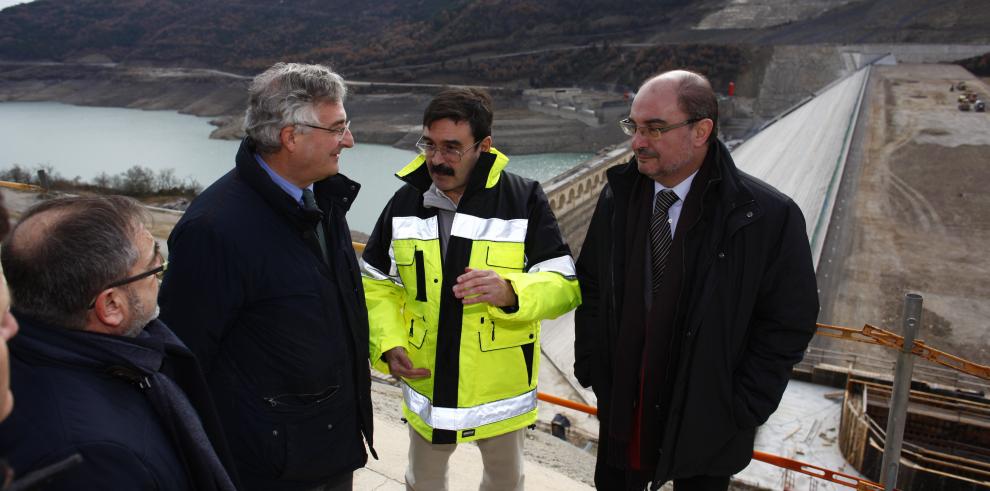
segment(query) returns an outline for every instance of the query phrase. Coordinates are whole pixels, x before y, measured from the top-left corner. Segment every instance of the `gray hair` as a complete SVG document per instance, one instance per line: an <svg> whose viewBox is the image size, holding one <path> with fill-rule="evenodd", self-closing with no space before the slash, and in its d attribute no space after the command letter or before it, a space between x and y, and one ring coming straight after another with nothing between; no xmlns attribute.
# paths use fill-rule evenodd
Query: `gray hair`
<svg viewBox="0 0 990 491"><path fill-rule="evenodd" d="M254 78L249 88L249 99L244 124L245 133L254 141L258 152L264 154L274 153L281 149L280 132L284 127L299 124L320 124L316 114L316 106L320 103L343 103L347 93L347 89L342 77L326 66L314 64L277 63ZM303 133L310 131L307 127L299 127L294 130Z"/></svg>
<svg viewBox="0 0 990 491"><path fill-rule="evenodd" d="M73 197L48 200L29 209L13 229L0 251L0 261L7 279L13 306L17 311L43 322L66 328L81 329L85 327L87 310L94 298L109 284L125 277L138 260L140 255L135 242L136 234L148 217L143 207L133 199L121 196Z"/></svg>

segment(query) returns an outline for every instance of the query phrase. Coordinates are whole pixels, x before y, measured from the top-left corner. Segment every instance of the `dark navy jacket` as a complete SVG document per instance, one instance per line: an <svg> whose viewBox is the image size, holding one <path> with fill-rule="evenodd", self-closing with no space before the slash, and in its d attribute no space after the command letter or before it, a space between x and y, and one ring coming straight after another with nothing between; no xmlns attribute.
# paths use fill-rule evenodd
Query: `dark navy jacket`
<svg viewBox="0 0 990 491"><path fill-rule="evenodd" d="M245 140L238 151L235 168L196 197L169 237L170 265L160 292L161 316L200 359L236 461L242 484L248 489L309 489L363 466L367 459L361 434L371 446L372 424L369 371L367 358L368 326L360 275L345 215L358 191L358 184L338 174L313 185L320 211L306 210L279 188L256 162L252 142ZM331 264L324 263L314 231L322 218Z"/></svg>
<svg viewBox="0 0 990 491"><path fill-rule="evenodd" d="M183 461L185 455L192 453L179 448L144 389L130 379L119 376L121 372L154 370L171 364L169 358L176 354L194 364L191 354L181 346L172 346L168 355L160 345L143 338L131 339L46 326L19 315L20 334L10 341L12 389L15 394L15 406L11 416L0 425L0 451L20 477L79 453L84 461L57 475L41 489L185 490L197 488ZM213 439L222 440L210 423L219 425L197 372L200 390L186 390L188 399L204 417L202 423ZM144 368L136 366L129 361L137 358L149 361ZM188 387L181 376L169 375L182 388ZM223 461L227 457L221 444L214 446ZM168 330L156 321L160 329Z"/></svg>

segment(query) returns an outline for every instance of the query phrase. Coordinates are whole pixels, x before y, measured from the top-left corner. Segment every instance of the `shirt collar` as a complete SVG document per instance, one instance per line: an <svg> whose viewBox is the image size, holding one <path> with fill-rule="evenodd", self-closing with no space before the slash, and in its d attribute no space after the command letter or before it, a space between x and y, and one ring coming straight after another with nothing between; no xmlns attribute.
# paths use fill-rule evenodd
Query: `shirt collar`
<svg viewBox="0 0 990 491"><path fill-rule="evenodd" d="M254 156L256 160L261 167L269 176L276 185L288 194L298 203L302 204L302 188L300 188L288 181L273 170L270 167L257 152ZM313 190L313 185L311 184L305 188L308 189Z"/></svg>
<svg viewBox="0 0 990 491"><path fill-rule="evenodd" d="M672 189L682 204L686 199L687 195L690 190L692 182L699 172L697 170L687 178L678 184L673 188L667 188L658 182L654 181L654 196L661 191L668 189Z"/></svg>
<svg viewBox="0 0 990 491"><path fill-rule="evenodd" d="M449 211L456 212L457 206L447 195L437 188L435 184L431 184L428 190L423 193L424 201L424 207L431 208L436 208Z"/></svg>

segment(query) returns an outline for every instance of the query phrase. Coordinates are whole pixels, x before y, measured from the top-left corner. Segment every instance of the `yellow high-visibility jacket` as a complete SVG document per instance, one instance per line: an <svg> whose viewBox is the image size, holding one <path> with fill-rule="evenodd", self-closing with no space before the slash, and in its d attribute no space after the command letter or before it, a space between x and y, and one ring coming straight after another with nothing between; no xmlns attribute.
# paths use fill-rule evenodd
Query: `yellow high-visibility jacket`
<svg viewBox="0 0 990 491"><path fill-rule="evenodd" d="M580 296L573 260L539 183L504 171L509 159L493 148L480 156L456 211L446 252L442 257L437 209L423 207L423 194L432 184L422 155L395 174L408 183L398 190L382 212L363 254L362 272L370 323L370 359L377 370L389 373L382 354L395 347L405 347L414 366L431 369L430 378L403 380L404 416L418 433L433 443L455 443L494 437L535 423L540 346L540 320L557 317L579 306ZM494 270L509 281L518 298L518 309L510 312L486 303L465 305L453 295L452 287L466 268Z"/></svg>

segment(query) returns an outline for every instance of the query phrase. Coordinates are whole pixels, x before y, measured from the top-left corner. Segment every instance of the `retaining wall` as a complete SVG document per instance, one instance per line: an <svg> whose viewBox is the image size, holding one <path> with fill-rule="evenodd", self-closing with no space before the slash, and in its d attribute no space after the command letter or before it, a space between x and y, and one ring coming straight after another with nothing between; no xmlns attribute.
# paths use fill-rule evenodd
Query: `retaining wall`
<svg viewBox="0 0 990 491"><path fill-rule="evenodd" d="M627 162L632 155L627 146L623 145L586 161L545 183L543 187L558 221L561 231L575 258L579 255L599 194L605 182L605 171L612 166Z"/></svg>

